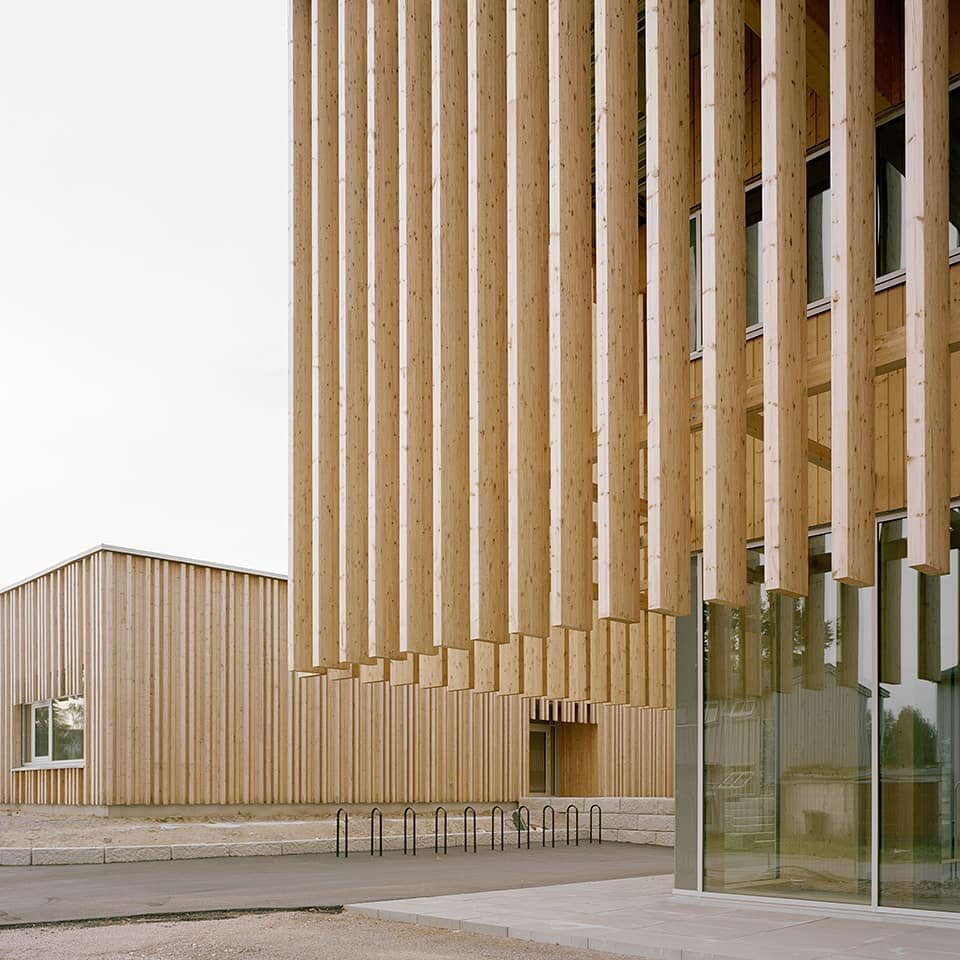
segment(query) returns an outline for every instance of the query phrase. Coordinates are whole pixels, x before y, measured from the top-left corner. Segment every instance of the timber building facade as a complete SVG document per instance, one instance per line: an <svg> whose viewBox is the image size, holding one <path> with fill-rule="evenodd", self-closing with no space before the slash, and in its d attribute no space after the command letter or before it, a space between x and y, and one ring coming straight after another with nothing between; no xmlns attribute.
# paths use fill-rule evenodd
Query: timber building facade
<svg viewBox="0 0 960 960"><path fill-rule="evenodd" d="M78 805L120 812L148 808L157 814L174 807L187 816L214 809L333 804L514 802L528 794L671 796L673 788L673 711L513 698L440 687L402 662L333 677L297 677L287 669L287 580L283 577L104 545L0 592L0 805Z"/></svg>
<svg viewBox="0 0 960 960"><path fill-rule="evenodd" d="M871 906L960 911L960 680L960 511L960 195L960 2L941 0L291 0L291 667L328 676L417 660L421 680L520 697L677 707L677 887L687 890L851 902Z"/></svg>

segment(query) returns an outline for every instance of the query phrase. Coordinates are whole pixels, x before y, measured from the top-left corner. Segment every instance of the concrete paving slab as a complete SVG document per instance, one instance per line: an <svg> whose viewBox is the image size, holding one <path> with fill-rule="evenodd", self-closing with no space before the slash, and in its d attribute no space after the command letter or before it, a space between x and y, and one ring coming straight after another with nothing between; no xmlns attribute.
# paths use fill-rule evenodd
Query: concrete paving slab
<svg viewBox="0 0 960 960"><path fill-rule="evenodd" d="M581 947L657 960L910 960L938 960L960 956L960 915L955 922L938 918L898 917L839 907L835 910L818 905L783 908L716 898L672 894L672 876L664 875L432 898L366 905L366 909L389 907L391 919L413 919L423 924L442 921L445 926L468 922L502 930L511 938Z"/></svg>

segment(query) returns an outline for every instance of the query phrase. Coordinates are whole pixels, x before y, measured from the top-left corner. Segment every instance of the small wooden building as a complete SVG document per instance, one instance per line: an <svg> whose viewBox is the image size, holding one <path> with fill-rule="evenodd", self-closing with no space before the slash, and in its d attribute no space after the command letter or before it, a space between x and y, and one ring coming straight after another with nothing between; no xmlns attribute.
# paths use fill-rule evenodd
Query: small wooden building
<svg viewBox="0 0 960 960"><path fill-rule="evenodd" d="M0 592L0 804L77 804L95 807L481 801L512 800L537 790L578 795L673 795L673 711L543 700L426 686L403 664L358 675L298 677L287 668L287 582L284 577L107 546L100 546Z"/></svg>

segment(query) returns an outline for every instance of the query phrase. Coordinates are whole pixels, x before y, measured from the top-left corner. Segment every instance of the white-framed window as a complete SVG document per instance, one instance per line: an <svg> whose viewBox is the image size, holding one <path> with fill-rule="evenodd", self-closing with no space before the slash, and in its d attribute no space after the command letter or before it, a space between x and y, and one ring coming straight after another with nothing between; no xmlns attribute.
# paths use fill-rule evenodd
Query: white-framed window
<svg viewBox="0 0 960 960"><path fill-rule="evenodd" d="M34 702L22 706L23 738L22 766L80 766L84 760L85 705L83 697L71 696L56 699Z"/></svg>

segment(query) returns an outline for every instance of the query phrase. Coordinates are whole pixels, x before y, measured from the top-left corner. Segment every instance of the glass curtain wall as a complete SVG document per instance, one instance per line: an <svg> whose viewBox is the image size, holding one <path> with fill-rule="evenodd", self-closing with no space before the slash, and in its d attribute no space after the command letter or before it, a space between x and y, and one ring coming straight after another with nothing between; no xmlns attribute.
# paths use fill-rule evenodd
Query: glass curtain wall
<svg viewBox="0 0 960 960"><path fill-rule="evenodd" d="M955 911L960 909L960 691L958 679L958 638L960 619L960 510L952 510L950 572L941 578L923 575L907 566L906 523L900 520L882 524L880 540L879 692L881 707L879 753L879 857L881 905Z"/></svg>
<svg viewBox="0 0 960 960"><path fill-rule="evenodd" d="M703 886L706 891L869 903L871 848L872 591L843 587L831 579L830 536L820 535L810 540L810 593L805 600L767 594L764 585L764 554L761 547L748 552L748 604L743 610L704 604L703 829Z"/></svg>

